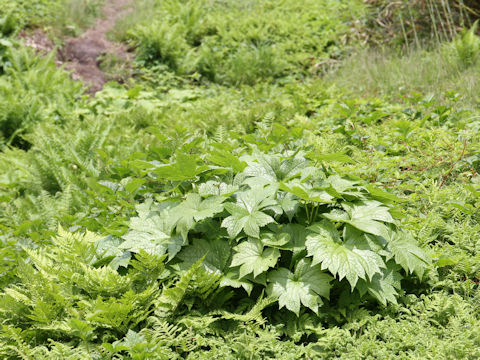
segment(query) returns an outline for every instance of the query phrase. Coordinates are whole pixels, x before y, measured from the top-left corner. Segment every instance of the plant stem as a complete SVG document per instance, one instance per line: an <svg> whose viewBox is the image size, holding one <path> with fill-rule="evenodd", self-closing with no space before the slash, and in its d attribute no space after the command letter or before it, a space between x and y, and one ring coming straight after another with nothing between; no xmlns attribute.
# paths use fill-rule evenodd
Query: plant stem
<svg viewBox="0 0 480 360"><path fill-rule="evenodd" d="M308 208L308 204L307 201L304 202L305 206L307 218L307 221L310 221L310 216Z"/></svg>

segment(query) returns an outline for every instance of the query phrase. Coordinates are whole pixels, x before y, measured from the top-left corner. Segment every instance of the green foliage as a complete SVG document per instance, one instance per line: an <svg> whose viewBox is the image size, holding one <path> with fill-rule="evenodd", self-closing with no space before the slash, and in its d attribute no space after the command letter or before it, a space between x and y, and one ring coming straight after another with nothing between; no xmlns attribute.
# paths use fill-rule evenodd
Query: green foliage
<svg viewBox="0 0 480 360"><path fill-rule="evenodd" d="M158 23L153 23L137 28L132 35L136 38L139 44L138 49L138 59L148 65L156 61L158 61L165 64L173 70L177 69L179 65L179 61L178 59L185 50L186 52L186 44L180 34L180 29L179 25L170 26L168 23L162 21Z"/></svg>
<svg viewBox="0 0 480 360"><path fill-rule="evenodd" d="M476 35L476 33L478 26L478 20L469 30L465 30L455 39L449 44L445 46L445 54L449 59L463 68L467 68L472 66L476 64L480 55L480 37Z"/></svg>
<svg viewBox="0 0 480 360"><path fill-rule="evenodd" d="M0 156L0 357L7 359L330 359L478 359L480 251L478 236L480 229L480 126L475 105L477 66L463 67L439 51L413 51L404 56L356 55L339 71L319 80L314 76L342 60L364 19L346 24L366 8L358 1L135 1L135 10L118 25L114 35L131 42L139 56L129 86L110 84L93 98L82 97L81 87L53 65L53 56L43 59L17 45L15 33L26 25L44 24L73 35L97 14L99 1L37 1L0 1L0 28L5 38L0 39L1 125L19 132L4 138ZM469 59L470 40L456 40ZM414 90L431 91L435 95L424 95Z"/></svg>
<svg viewBox="0 0 480 360"><path fill-rule="evenodd" d="M331 286L334 290L342 286L342 279L347 278L353 292L361 278L361 294L369 293L382 303L395 300L402 276L398 271L401 265L407 274L414 272L421 277L431 260L399 226L390 213L390 201L378 202L380 190L363 187L360 182L343 178L317 167L305 157L305 149L295 148L295 144L283 143L288 150L280 151L276 149L269 154L263 153L247 142L237 150L238 161L230 163L218 155L227 150L229 145L187 137L190 141L184 145L188 153L180 148L170 159L150 158L148 162L136 161L143 184L154 182L160 184L161 188L151 188L163 201L157 204L150 199L137 208L138 216L130 220L129 231L122 237L125 241L119 248L137 252L142 249L161 256L167 254L173 264L181 260L179 267L185 269L206 254L205 266L221 273L226 284L256 293L266 289L269 294L279 299L279 305L299 314L300 303L316 312L322 303L320 296L328 298ZM208 252L222 253L223 261L208 258ZM322 270L326 270L337 279L331 284L332 277ZM180 176L180 168L190 169ZM214 149L214 157L209 154L209 148Z"/></svg>
<svg viewBox="0 0 480 360"><path fill-rule="evenodd" d="M227 85L256 84L262 81L269 81L282 78L289 74L301 76L306 73L317 71L311 66L324 57L338 57L343 45L337 39L347 32L340 19L348 17L345 11L348 7L352 15L361 13L362 6L358 1L342 2L327 1L323 2L308 1L301 4L293 1L286 1L279 5L270 1L248 2L240 4L230 0L225 2L197 0L198 1L169 1L148 3L142 2L137 6L135 18L140 17L140 24L134 23L129 24L130 29L117 30L117 37L131 40L137 48L138 59L142 65L164 64L172 71L180 75L189 75L195 79L201 79ZM161 18L159 22L150 22L152 13ZM327 16L327 11L337 13L336 17Z"/></svg>
<svg viewBox="0 0 480 360"><path fill-rule="evenodd" d="M20 0L16 1L6 0L0 0L0 35L9 36L20 31L25 27L46 26L53 26L55 32L75 34L81 29L87 27L93 18L99 15L99 10L104 0Z"/></svg>
<svg viewBox="0 0 480 360"><path fill-rule="evenodd" d="M22 139L22 135L29 132L36 123L44 123L53 122L51 118L56 118L56 123L61 123L70 117L69 112L75 100L80 96L82 88L79 84L72 81L67 74L57 71L52 61L54 54L46 58L34 56L33 51L25 47L10 45L3 55L3 76L0 76L0 146L11 145L23 148L28 148L30 143Z"/></svg>
<svg viewBox="0 0 480 360"><path fill-rule="evenodd" d="M35 250L27 250L29 260L19 264L18 278L16 283L4 288L0 294L0 312L2 316L2 328L0 332L0 352L5 359L34 359L43 357L73 359L80 359L105 356L126 356L132 359L177 359L184 355L193 356L205 346L211 346L214 352L226 354L230 353L256 351L248 348L247 344L237 345L233 352L230 345L235 341L233 336L223 346L213 335L222 329L212 324L222 320L230 324L241 323L263 337L269 333L254 323L263 324L261 311L274 301L269 298L261 299L243 314L214 310L221 302L222 292L218 290L220 276L204 271L200 260L180 277L175 283L171 283L172 273L164 268L164 258L141 251L121 273L112 268L112 258L103 252L102 243L106 240L91 233L82 234L72 234L59 229L59 234L50 246ZM210 311L210 315L185 315L195 303L197 310ZM232 330L247 337L244 341L254 340L256 336L247 335L241 326L237 331L233 325Z"/></svg>

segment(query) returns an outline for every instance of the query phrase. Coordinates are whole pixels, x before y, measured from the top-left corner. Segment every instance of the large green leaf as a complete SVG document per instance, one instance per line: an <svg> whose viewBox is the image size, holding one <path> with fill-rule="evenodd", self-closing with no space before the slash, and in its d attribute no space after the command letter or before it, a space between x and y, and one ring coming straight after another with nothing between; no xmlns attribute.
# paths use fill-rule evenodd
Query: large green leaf
<svg viewBox="0 0 480 360"><path fill-rule="evenodd" d="M387 268L383 269L381 273L376 275L369 281L359 280L357 287L361 295L365 294L367 292L377 299L377 300L386 307L387 301L397 305L397 299L398 294L397 290L401 289L401 283L402 277L398 270L401 267L389 261Z"/></svg>
<svg viewBox="0 0 480 360"><path fill-rule="evenodd" d="M131 252L120 249L120 245L123 241L122 239L114 237L110 235L106 237L99 240L96 244L96 257L100 259L110 259L107 264L111 267L116 270L120 267L128 267L131 257Z"/></svg>
<svg viewBox="0 0 480 360"><path fill-rule="evenodd" d="M255 238L259 238L260 228L270 223L274 222L274 219L269 215L261 211L261 209L277 204L276 201L271 198L260 188L256 188L245 192L239 193L236 204L232 203L225 204L225 208L231 215L223 220L222 227L225 227L230 237L234 238L243 230L247 235Z"/></svg>
<svg viewBox="0 0 480 360"><path fill-rule="evenodd" d="M283 211L287 216L290 222L291 222L293 218L297 212L300 207L300 203L298 199L293 194L289 193L287 193L279 192L277 199L281 208Z"/></svg>
<svg viewBox="0 0 480 360"><path fill-rule="evenodd" d="M308 186L297 181L286 184L282 182L279 186L280 189L298 197L299 198L306 201L311 202L329 203L333 202L334 198L323 189L316 189Z"/></svg>
<svg viewBox="0 0 480 360"><path fill-rule="evenodd" d="M333 175L328 177L325 181L328 184L337 192L340 193L344 193L348 190L355 189L357 184L358 184L358 181L343 178L338 175Z"/></svg>
<svg viewBox="0 0 480 360"><path fill-rule="evenodd" d="M400 198L393 194L380 189L379 188L374 186L374 185L369 184L363 187L369 191L369 192L372 197L384 203L390 203L403 202L406 200L401 198Z"/></svg>
<svg viewBox="0 0 480 360"><path fill-rule="evenodd" d="M389 208L376 201L368 201L352 204L346 203L342 204L345 210L334 209L329 213L322 214L322 216L330 220L348 223L356 228L365 232L386 238L388 237L389 229L384 223L393 223L394 219L390 213Z"/></svg>
<svg viewBox="0 0 480 360"><path fill-rule="evenodd" d="M270 268L275 266L280 255L279 250L275 248L265 247L260 240L249 238L248 240L241 243L234 248L236 253L234 254L231 265L233 267L240 266L239 274L241 279L248 274L253 273L253 276L256 277Z"/></svg>
<svg viewBox="0 0 480 360"><path fill-rule="evenodd" d="M242 288L246 291L249 296L253 288L253 285L251 281L250 282L248 278L240 278L239 272L239 268L234 268L236 269L233 269L223 276L221 282L220 281L220 286L227 286L235 288Z"/></svg>
<svg viewBox="0 0 480 360"><path fill-rule="evenodd" d="M385 206L381 203L377 201L365 201L349 206L345 205L345 207L350 216L351 221L364 220L374 220L391 223L395 222L389 211L389 208Z"/></svg>
<svg viewBox="0 0 480 360"><path fill-rule="evenodd" d="M371 250L380 255L388 257L389 253L385 248L387 241L385 238L366 233L353 227L352 225L346 224L343 230L343 239L345 244L357 247L357 248L367 250Z"/></svg>
<svg viewBox="0 0 480 360"><path fill-rule="evenodd" d="M308 233L304 225L297 224L288 224L281 227L281 233L285 233L289 235L290 240L286 247L288 249L292 251L294 255L298 254L305 251L305 244L306 238Z"/></svg>
<svg viewBox="0 0 480 360"><path fill-rule="evenodd" d="M367 279L367 275L370 279L377 273L380 273L380 267L384 266L383 262L379 256L374 252L370 250L360 249L353 244L341 243L338 231L332 223L324 219L322 222L312 225L309 229L312 233L307 236L306 245L308 256L313 256L313 264L321 264L322 269L328 269L333 275L338 275L340 280L345 277L349 282L353 290L359 278Z"/></svg>
<svg viewBox="0 0 480 360"><path fill-rule="evenodd" d="M238 157L234 155L226 149L222 148L221 144L217 144L215 149L210 150L208 158L212 163L225 167L230 167L237 173L243 171L247 165L244 161L240 161Z"/></svg>
<svg viewBox="0 0 480 360"><path fill-rule="evenodd" d="M225 272L228 268L229 261L231 256L231 246L230 242L224 239L207 240L205 239L193 239L191 244L183 249L178 255L178 257L182 262L179 266L180 269L187 270L197 262L204 257L203 264L204 266L213 271Z"/></svg>
<svg viewBox="0 0 480 360"><path fill-rule="evenodd" d="M199 184L198 191L201 196L219 195L228 196L232 194L238 190L238 186L225 183L221 181L216 181L210 180L205 183Z"/></svg>
<svg viewBox="0 0 480 360"><path fill-rule="evenodd" d="M186 239L189 230L193 228L196 223L207 218L213 217L216 214L223 211L223 202L225 198L221 196L212 196L203 200L199 194L191 193L186 195L186 199L171 211L171 220L176 227L178 233L179 233Z"/></svg>
<svg viewBox="0 0 480 360"><path fill-rule="evenodd" d="M287 180L299 174L308 164L308 160L302 157L295 157L284 159L277 155L256 154L247 161L248 165L243 172L251 179L245 182L250 185L257 183L260 179L265 184L275 184L285 180Z"/></svg>
<svg viewBox="0 0 480 360"><path fill-rule="evenodd" d="M138 252L142 249L149 253L161 255L165 254L171 239L170 233L170 229L166 222L166 218L162 218L158 215L150 214L142 212L136 217L130 219L129 230L122 238L125 240L119 247L121 249L133 252Z"/></svg>
<svg viewBox="0 0 480 360"><path fill-rule="evenodd" d="M269 295L278 299L280 308L284 307L298 315L302 304L317 313L319 305L323 304L320 297L329 298L331 276L321 271L321 266L312 266L310 260L306 259L302 259L297 265L294 274L284 267L277 270L271 271L268 275L268 283L267 291Z"/></svg>
<svg viewBox="0 0 480 360"><path fill-rule="evenodd" d="M160 179L164 179L174 181L182 181L194 179L194 178L203 172L209 169L209 167L205 165L197 165L198 161L198 156L194 155L179 153L176 158L176 162L169 164L163 164L156 167L153 171Z"/></svg>
<svg viewBox="0 0 480 360"><path fill-rule="evenodd" d="M397 263L403 267L406 272L415 273L421 278L424 272L430 263L431 261L427 254L418 246L413 238L406 233L398 231L399 232L392 232L388 243L387 248L391 253Z"/></svg>

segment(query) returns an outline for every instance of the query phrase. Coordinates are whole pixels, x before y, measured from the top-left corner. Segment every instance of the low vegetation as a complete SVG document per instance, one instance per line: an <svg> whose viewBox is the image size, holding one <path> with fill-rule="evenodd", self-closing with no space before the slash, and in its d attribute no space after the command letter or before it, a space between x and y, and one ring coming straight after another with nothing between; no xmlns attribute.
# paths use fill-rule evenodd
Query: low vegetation
<svg viewBox="0 0 480 360"><path fill-rule="evenodd" d="M109 36L129 44L136 57L126 84L109 83L94 96L85 95L85 87L54 64L55 54L38 54L24 45L18 34L41 26L58 39L88 26L86 21L63 33L54 18L65 24L88 8L90 19L99 15L100 1L78 3L79 11L64 1L3 1L7 6L0 8L0 113L0 357L8 359L477 359L480 355L479 315L480 243L480 125L477 92L479 40L474 26L435 43L419 47L412 38L398 42L403 48L390 46L375 54L362 43L362 34L382 34L370 22L379 15L361 1L135 1L131 15L120 21ZM453 2L441 1L451 7L452 19L460 21Z"/></svg>

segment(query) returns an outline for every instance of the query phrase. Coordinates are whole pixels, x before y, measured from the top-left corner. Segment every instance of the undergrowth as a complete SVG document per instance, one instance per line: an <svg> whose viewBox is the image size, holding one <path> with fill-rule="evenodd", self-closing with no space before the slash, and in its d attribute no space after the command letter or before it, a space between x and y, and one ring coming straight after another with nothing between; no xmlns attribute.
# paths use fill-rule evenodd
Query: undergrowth
<svg viewBox="0 0 480 360"><path fill-rule="evenodd" d="M18 43L14 34L25 26L52 24L51 14L62 14L61 1L5 1L0 11L0 93L0 355L6 359L474 359L479 355L480 205L480 125L476 103L478 39L473 29L460 32L434 49L412 51L400 57L388 49L385 55L359 55L339 64L357 43L359 34L349 34L349 20L368 11L360 2L136 1L134 12L118 25L112 35L136 47L137 63L128 86L109 84L93 98L83 97L82 86L53 64L53 56L41 58ZM114 66L114 59L104 59L106 67ZM329 69L328 77L316 77Z"/></svg>
<svg viewBox="0 0 480 360"><path fill-rule="evenodd" d="M390 47L366 49L356 54L340 65L330 68L330 73L327 78L342 88L350 88L355 95L365 94L369 96L391 97L408 96L413 92L435 95L438 99L449 93L457 93L462 94L462 102L468 106L476 106L479 101L478 95L479 89L479 70L480 38L477 34L477 22L470 29L466 29L458 33L452 41L428 47L414 47L405 53Z"/></svg>
<svg viewBox="0 0 480 360"><path fill-rule="evenodd" d="M39 26L50 28L55 36L66 35L78 35L80 31L89 26L94 18L100 16L100 8L105 0L19 0L15 1L7 0L2 0L0 3L0 36L9 36L22 30Z"/></svg>
<svg viewBox="0 0 480 360"><path fill-rule="evenodd" d="M363 6L358 1L326 1L322 2L306 1L301 4L294 1L285 1L280 5L270 1L251 2L215 1L169 1L161 2L143 1L138 4L131 18L119 23L114 33L117 38L130 41L137 49L139 65L148 67L164 65L164 71L170 71L182 76L187 76L197 81L201 80L233 86L244 84L252 85L257 83L273 81L290 76L302 77L316 72L317 64L328 58L339 58L347 48L348 34L344 22L362 13ZM156 15L161 20L153 21L142 21L147 13ZM330 12L337 14L338 18L329 17Z"/></svg>

